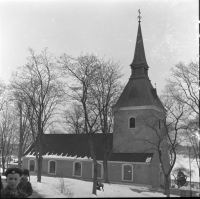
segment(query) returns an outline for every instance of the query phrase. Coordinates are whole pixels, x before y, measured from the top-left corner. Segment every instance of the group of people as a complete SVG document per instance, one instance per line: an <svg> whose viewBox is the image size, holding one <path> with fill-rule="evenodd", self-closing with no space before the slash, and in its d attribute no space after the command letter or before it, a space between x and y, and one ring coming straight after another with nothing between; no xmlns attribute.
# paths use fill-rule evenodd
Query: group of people
<svg viewBox="0 0 200 199"><path fill-rule="evenodd" d="M32 186L28 178L30 179L29 172L29 170L27 169L22 170L18 168L8 168L5 173L7 184L7 185L4 189L3 184L1 180L1 198L27 198L32 195L33 191Z"/></svg>

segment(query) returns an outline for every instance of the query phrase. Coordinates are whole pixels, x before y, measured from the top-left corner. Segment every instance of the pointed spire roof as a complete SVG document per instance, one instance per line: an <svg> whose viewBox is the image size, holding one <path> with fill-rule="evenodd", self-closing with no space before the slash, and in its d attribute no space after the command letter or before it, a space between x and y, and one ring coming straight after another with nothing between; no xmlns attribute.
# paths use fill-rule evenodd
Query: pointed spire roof
<svg viewBox="0 0 200 199"><path fill-rule="evenodd" d="M133 61L131 65L132 74L120 97L118 99L116 103L113 107L113 108L118 107L127 107L148 106L154 106L158 108L163 110L164 109L162 103L157 95L156 88L153 88L153 87L150 80L148 76L148 67L146 59L145 54L142 35L140 21L141 17L139 14L139 22L137 38L136 42L135 53ZM139 9L139 13L140 15L140 11Z"/></svg>
<svg viewBox="0 0 200 199"><path fill-rule="evenodd" d="M148 69L148 67L145 54L143 40L141 28L140 22L141 16L138 17L139 19L138 31L137 36L135 50L134 58L133 61L130 66L132 67L130 68L136 67L140 67L138 66L142 65L146 68Z"/></svg>

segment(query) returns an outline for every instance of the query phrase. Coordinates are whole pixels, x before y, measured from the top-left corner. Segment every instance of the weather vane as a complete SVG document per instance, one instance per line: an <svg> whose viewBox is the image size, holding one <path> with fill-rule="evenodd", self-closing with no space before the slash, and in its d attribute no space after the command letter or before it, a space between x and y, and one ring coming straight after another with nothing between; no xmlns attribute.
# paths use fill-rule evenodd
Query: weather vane
<svg viewBox="0 0 200 199"><path fill-rule="evenodd" d="M139 17L138 15L139 21L138 20L139 24L141 21L139 20L143 17L140 16L141 11L140 13L140 8L138 11L139 13Z"/></svg>

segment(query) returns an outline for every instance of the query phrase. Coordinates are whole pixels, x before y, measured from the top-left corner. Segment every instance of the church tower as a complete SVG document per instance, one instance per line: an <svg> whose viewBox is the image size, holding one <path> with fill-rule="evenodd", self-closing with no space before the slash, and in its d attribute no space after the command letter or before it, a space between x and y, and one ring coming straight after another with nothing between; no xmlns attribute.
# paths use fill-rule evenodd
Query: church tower
<svg viewBox="0 0 200 199"><path fill-rule="evenodd" d="M143 41L141 26L141 16L138 16L139 20L137 36L136 40L135 51L132 63L130 64L131 68L131 74L129 80L117 102L116 103L113 108L114 118L113 148L113 153L126 153L143 152L148 149L149 145L145 140L151 140L155 137L153 132L144 124L145 118L153 118L153 114L155 116L153 123L157 123L159 129L159 117L164 117L164 108L160 100L157 95L156 89L152 85L148 75L148 71L149 67L146 59Z"/></svg>
<svg viewBox="0 0 200 199"><path fill-rule="evenodd" d="M139 20L137 36L136 40L135 51L132 63L130 64L131 68L131 72L129 80L117 102L113 107L114 120L113 143L113 153L126 153L124 154L133 153L154 153L153 158L151 162L151 176L152 186L159 186L159 176L162 172L160 169L160 164L158 156L158 151L156 151L152 143L157 143L158 139L156 132L159 134L162 134L164 129L160 121L165 117L165 110L157 94L156 89L152 85L148 75L148 71L149 67L147 63L143 41L141 26L141 16L139 15ZM161 145L162 153L162 157L163 161L168 169L169 163L169 159L167 145L167 139L163 140ZM140 15L140 9L139 12Z"/></svg>
<svg viewBox="0 0 200 199"><path fill-rule="evenodd" d="M151 132L147 125L144 125L145 118L153 118L153 114L155 116L153 123L157 123L159 129L159 117L164 117L164 108L157 94L156 89L152 85L148 75L148 71L149 67L146 59L143 41L141 26L141 16L139 16L139 21L135 49L134 57L132 63L130 64L131 68L131 74L129 80L117 102L116 103L113 108L114 118L113 150L114 153L126 153L143 152L148 149L149 145L144 140L150 140L154 139L154 132Z"/></svg>

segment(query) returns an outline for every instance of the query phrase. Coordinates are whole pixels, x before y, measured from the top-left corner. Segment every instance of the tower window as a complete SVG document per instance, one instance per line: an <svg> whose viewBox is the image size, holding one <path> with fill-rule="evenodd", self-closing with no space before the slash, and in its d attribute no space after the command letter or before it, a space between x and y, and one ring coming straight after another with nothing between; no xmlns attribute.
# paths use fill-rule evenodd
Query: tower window
<svg viewBox="0 0 200 199"><path fill-rule="evenodd" d="M129 128L135 128L135 118L133 117L132 116L129 120Z"/></svg>

